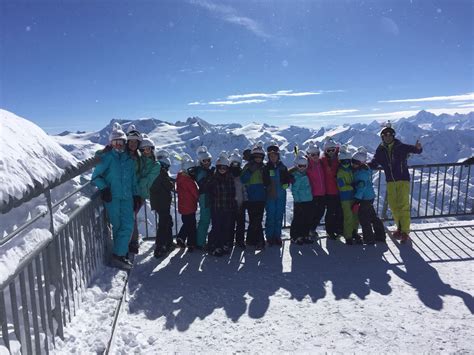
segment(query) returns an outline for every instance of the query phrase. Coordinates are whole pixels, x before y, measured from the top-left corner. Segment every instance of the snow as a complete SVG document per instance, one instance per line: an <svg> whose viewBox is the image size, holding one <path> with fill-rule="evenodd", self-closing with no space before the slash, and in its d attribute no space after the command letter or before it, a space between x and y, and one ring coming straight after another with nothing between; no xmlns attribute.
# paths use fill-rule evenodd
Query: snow
<svg viewBox="0 0 474 355"><path fill-rule="evenodd" d="M37 184L42 185L49 181L53 181L63 173L63 169L69 166L77 164L77 160L60 146L56 141L49 136L40 128L31 122L12 113L5 110L0 109L0 144L2 148L0 151L0 201L8 201L10 196L21 198L26 191Z"/></svg>
<svg viewBox="0 0 474 355"><path fill-rule="evenodd" d="M340 242L323 239L316 245L293 246L286 239L282 249L270 248L256 253L250 249L244 252L237 250L231 256L218 258L176 250L164 260L153 259L153 242L144 242L129 280L127 299L120 314L111 354L145 353L173 353L338 352L418 352L453 352L470 353L474 351L471 339L474 329L472 320L474 281L470 276L474 270L473 251L474 225L469 221L413 225L412 245L402 245L389 239L387 244L370 247L347 246ZM117 302L117 293L123 286L122 273L107 269L86 292L88 302L66 330L66 340L55 353L94 352L103 349Z"/></svg>

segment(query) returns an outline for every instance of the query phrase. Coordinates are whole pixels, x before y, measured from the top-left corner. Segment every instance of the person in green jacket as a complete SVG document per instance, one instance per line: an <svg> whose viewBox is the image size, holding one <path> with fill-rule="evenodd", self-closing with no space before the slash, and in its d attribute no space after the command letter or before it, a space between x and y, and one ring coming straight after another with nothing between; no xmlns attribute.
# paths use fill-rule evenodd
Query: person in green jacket
<svg viewBox="0 0 474 355"><path fill-rule="evenodd" d="M156 159L154 153L155 146L152 140L145 134L142 135L142 140L140 144L140 150L142 154L141 163L142 165L139 178L138 179L138 189L140 197L145 200L150 198L150 189L153 183L160 173L161 168L160 164Z"/></svg>
<svg viewBox="0 0 474 355"><path fill-rule="evenodd" d="M127 136L126 151L134 162L137 179L138 184L141 175L142 163L142 158L141 153L139 149L142 138L141 133L136 129L135 125L131 124L127 129ZM134 223L132 237L129 244L129 252L134 254L138 254L139 248L139 235L137 221L137 216L138 212L141 208L143 201L140 196L140 198L136 200L133 207L134 211Z"/></svg>
<svg viewBox="0 0 474 355"><path fill-rule="evenodd" d="M338 185L340 201L343 213L343 235L347 245L358 244L362 244L361 236L357 233L358 229L358 218L357 214L353 214L352 207L354 203L354 190L353 183L354 185L353 173L351 164L352 154L346 145L340 146L339 155L339 160L340 164L337 173L337 185Z"/></svg>

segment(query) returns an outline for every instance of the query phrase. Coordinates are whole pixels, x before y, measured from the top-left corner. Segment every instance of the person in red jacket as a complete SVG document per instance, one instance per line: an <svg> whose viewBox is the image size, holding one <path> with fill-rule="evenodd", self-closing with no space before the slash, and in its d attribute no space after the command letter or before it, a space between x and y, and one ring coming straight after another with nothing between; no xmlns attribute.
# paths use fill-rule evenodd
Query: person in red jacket
<svg viewBox="0 0 474 355"><path fill-rule="evenodd" d="M338 144L331 138L327 138L324 144L324 155L321 160L324 172L325 178L326 195L325 198L326 206L325 225L328 238L335 240L337 236L343 234L343 225L342 210L339 195L339 191L337 183L337 172L339 167L338 152Z"/></svg>
<svg viewBox="0 0 474 355"><path fill-rule="evenodd" d="M182 220L183 224L177 236L177 245L182 248L188 245L188 251L192 252L196 246L196 235L197 231L196 224L196 214L199 195L198 188L196 183L192 176L195 166L194 162L190 156L186 154L182 159L182 170L178 173L176 181L178 198L178 211L182 216Z"/></svg>

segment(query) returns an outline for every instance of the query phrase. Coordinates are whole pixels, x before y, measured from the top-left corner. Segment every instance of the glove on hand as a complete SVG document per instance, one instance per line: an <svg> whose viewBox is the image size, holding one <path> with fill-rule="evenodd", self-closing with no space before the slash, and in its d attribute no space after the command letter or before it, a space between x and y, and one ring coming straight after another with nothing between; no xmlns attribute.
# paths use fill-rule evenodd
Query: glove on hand
<svg viewBox="0 0 474 355"><path fill-rule="evenodd" d="M111 189L108 187L107 187L100 191L100 193L102 201L107 202L107 203L112 201L112 196Z"/></svg>
<svg viewBox="0 0 474 355"><path fill-rule="evenodd" d="M360 204L359 202L355 202L352 206L352 213L357 214L358 214L360 208Z"/></svg>

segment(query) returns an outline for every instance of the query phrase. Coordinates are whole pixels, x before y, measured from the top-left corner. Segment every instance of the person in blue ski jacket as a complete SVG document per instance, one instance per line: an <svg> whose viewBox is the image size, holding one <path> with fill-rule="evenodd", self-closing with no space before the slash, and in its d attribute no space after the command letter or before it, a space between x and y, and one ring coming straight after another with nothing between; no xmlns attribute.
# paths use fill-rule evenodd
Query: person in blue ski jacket
<svg viewBox="0 0 474 355"><path fill-rule="evenodd" d="M134 223L134 206L139 200L134 161L130 157L130 156L125 150L125 146L127 137L120 127L116 126L110 135L109 139L112 150L102 154L101 159L99 163L94 170L92 177L92 181L99 189L106 208L109 219L112 225L113 243L113 253L111 262L113 266L125 269L131 269L131 264L127 257L128 245L132 234Z"/></svg>
<svg viewBox="0 0 474 355"><path fill-rule="evenodd" d="M281 235L282 231L283 215L285 214L287 189L290 182L290 175L286 166L281 161L279 148L276 143L272 143L267 147L268 161L263 170L263 182L266 187L266 200L265 209L266 213L265 232L267 242L269 246L275 245L280 246L282 245Z"/></svg>
<svg viewBox="0 0 474 355"><path fill-rule="evenodd" d="M373 202L375 198L375 193L372 180L372 171L366 163L367 159L367 151L364 147L360 147L356 153L352 157L352 166L354 170L353 176L355 189L354 194L354 203L352 207L353 213L357 214L362 230L364 244L374 244L377 242L384 242L386 238L384 227L382 222L377 215L373 206Z"/></svg>

